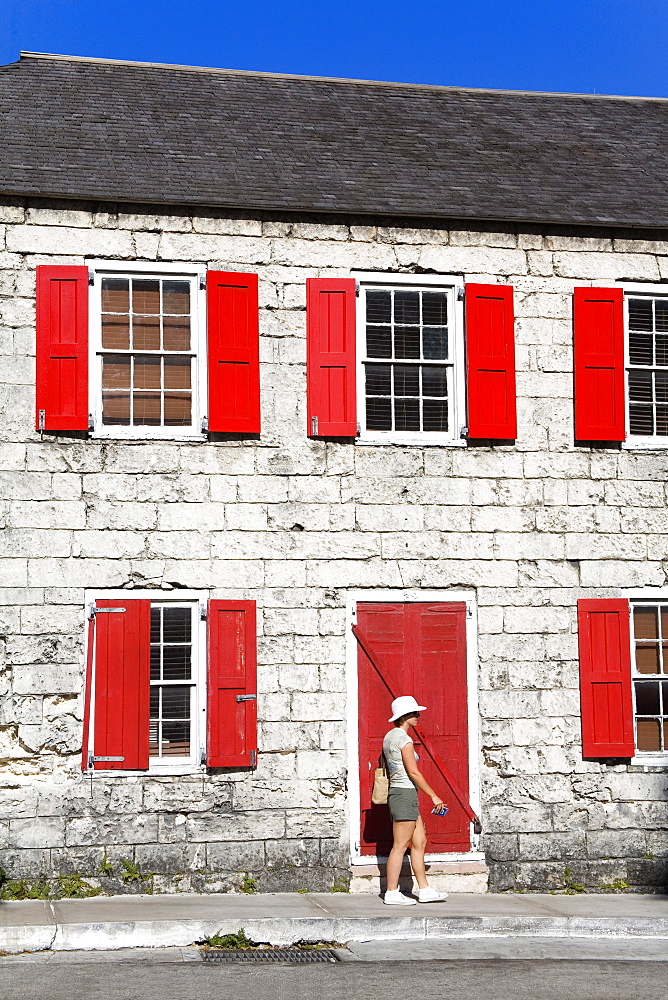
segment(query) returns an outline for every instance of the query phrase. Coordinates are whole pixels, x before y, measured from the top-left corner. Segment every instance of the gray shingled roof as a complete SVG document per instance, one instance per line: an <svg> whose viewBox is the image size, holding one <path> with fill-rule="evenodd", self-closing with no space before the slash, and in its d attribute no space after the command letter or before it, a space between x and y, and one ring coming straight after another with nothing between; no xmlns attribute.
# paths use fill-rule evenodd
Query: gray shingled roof
<svg viewBox="0 0 668 1000"><path fill-rule="evenodd" d="M392 216L668 227L668 100L474 90L298 77L23 54L19 62L0 67L0 192L10 194L262 210L309 211Z"/></svg>

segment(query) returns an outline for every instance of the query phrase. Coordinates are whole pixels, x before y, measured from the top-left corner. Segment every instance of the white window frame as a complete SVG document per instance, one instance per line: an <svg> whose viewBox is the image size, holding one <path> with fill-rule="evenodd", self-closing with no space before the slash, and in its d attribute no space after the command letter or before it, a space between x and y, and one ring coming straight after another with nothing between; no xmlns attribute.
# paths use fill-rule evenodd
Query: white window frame
<svg viewBox="0 0 668 1000"><path fill-rule="evenodd" d="M668 589L662 588L639 588L624 591L623 596L629 600L631 673L633 707L634 739L634 755L632 759L634 764L660 767L668 765L668 750L658 752L640 751L635 747L636 741L636 722L635 681L640 676L635 673L635 647L632 610L634 604L668 603ZM668 674L663 675L642 675L643 679L651 680L653 676L660 680L664 679L668 682Z"/></svg>
<svg viewBox="0 0 668 1000"><path fill-rule="evenodd" d="M352 275L358 282L360 291L356 303L357 360L356 391L357 395L358 433L356 443L367 445L395 444L402 445L465 447L467 443L462 434L466 424L464 313L463 295L459 296L459 289L464 290L464 279L462 275L439 274L434 275L401 274L353 271ZM452 397L449 401L449 423L451 430L447 433L433 432L366 431L365 383L366 331L365 289L391 289L396 287L418 290L442 290L449 295L448 307L452 318L449 324L451 350L454 354L452 365Z"/></svg>
<svg viewBox="0 0 668 1000"><path fill-rule="evenodd" d="M173 758L169 761L150 757L148 770L134 770L98 768L85 772L92 776L185 775L205 772L207 699L207 676L206 665L207 631L206 610L209 596L207 592L184 590L85 590L85 648L88 649L88 634L91 627L90 612L92 606L99 600L146 600L156 604L190 604L193 608L193 640L192 655L194 692L191 703L192 722L191 735L191 752L189 757ZM88 739L89 752L94 753L95 656L93 656L93 669L90 688L90 705Z"/></svg>
<svg viewBox="0 0 668 1000"><path fill-rule="evenodd" d="M668 284L638 283L623 282L622 287L624 295L624 381L625 403L625 432L626 438L622 445L624 449L634 450L657 451L668 450L668 436L650 436L630 435L630 429L629 369L630 363L629 312L628 303L629 296L635 298L644 296L652 298L660 297L668 299Z"/></svg>
<svg viewBox="0 0 668 1000"><path fill-rule="evenodd" d="M347 805L351 866L383 865L388 858L361 854L361 799L359 774L358 677L358 644L351 627L356 621L357 603L449 603L464 602L466 606L466 637L469 771L469 802L476 815L481 816L480 773L480 727L478 689L477 624L477 605L475 593L469 590L350 590L347 596L346 619L346 676L348 788ZM479 850L480 835L474 833L471 826L471 851L455 853L431 853L424 855L427 863L447 862L485 861L485 853Z"/></svg>
<svg viewBox="0 0 668 1000"><path fill-rule="evenodd" d="M92 423L91 438L137 441L156 440L206 441L206 435L203 429L207 415L207 348L206 325L206 265L198 264L149 263L129 261L87 260L89 275L89 408ZM195 356L195 376L192 387L192 425L182 427L167 427L104 425L102 421L102 396L100 358L101 344L101 279L108 276L119 277L182 277L191 281L192 325L192 352Z"/></svg>

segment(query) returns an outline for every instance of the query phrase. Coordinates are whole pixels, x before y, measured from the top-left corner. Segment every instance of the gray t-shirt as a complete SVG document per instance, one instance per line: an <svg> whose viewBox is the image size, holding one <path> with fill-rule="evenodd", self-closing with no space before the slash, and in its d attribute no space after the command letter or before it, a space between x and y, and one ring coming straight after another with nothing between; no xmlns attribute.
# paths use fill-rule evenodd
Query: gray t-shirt
<svg viewBox="0 0 668 1000"><path fill-rule="evenodd" d="M393 727L385 736L383 742L383 753L386 761L389 778L390 789L397 788L415 788L416 786L410 778L404 766L401 749L407 745L412 744L412 740L406 731L400 727ZM417 753L414 758L418 760Z"/></svg>

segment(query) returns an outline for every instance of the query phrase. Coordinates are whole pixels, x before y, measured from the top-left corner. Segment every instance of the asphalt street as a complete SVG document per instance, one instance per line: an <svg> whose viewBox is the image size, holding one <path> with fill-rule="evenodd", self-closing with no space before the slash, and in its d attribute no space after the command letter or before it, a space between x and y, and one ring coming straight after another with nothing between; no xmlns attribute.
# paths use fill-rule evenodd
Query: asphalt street
<svg viewBox="0 0 668 1000"><path fill-rule="evenodd" d="M668 965L656 962L482 961L380 962L355 962L324 966L249 967L245 966L209 966L199 962L155 964L147 962L101 963L90 961L57 965L38 962L0 965L0 1000L187 1000L255 1000L270 997L274 1000L388 1000L403 996L421 1000L557 1000L665 1000L668 983Z"/></svg>

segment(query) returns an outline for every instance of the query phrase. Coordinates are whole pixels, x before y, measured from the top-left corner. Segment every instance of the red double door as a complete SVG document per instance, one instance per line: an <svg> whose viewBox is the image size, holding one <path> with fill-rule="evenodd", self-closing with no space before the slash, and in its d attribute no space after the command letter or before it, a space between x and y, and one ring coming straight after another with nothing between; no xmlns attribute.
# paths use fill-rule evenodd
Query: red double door
<svg viewBox="0 0 668 1000"><path fill-rule="evenodd" d="M462 797L468 802L469 790L466 630L466 606L464 602L391 604L361 603L357 605L357 625L365 650L358 642L359 740L361 811L361 855L387 855L392 843L392 826L387 805L372 805L371 796L375 769L381 760L383 737L390 728L390 705L394 696L412 695L428 710L421 714L420 726L433 751L447 765ZM421 814L425 822L428 836L427 853L461 852L470 850L470 822L464 810L415 733L411 731L419 759L419 767L428 782L447 804L450 810L444 818L431 815L432 802L419 792Z"/></svg>

